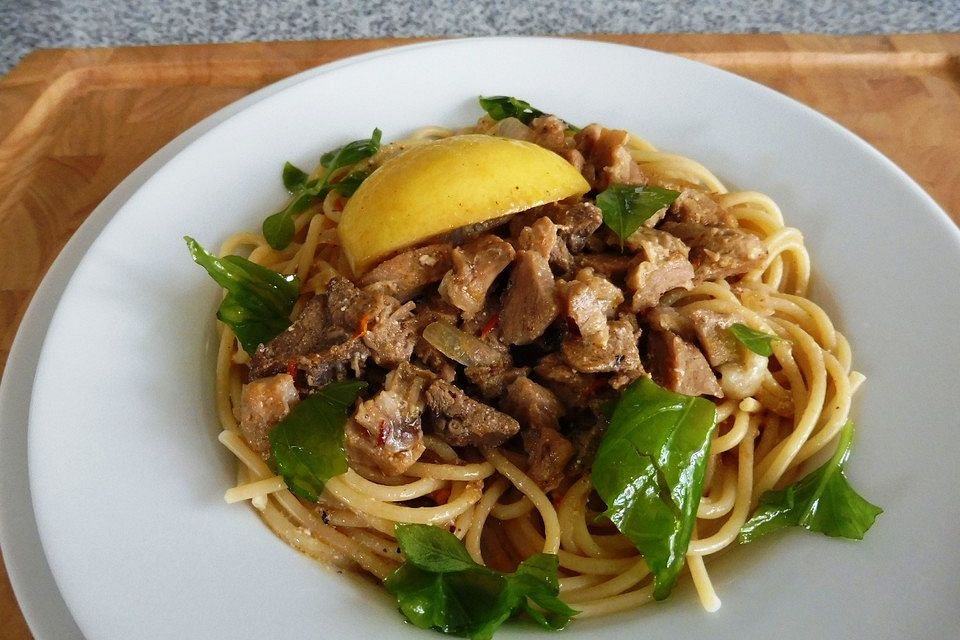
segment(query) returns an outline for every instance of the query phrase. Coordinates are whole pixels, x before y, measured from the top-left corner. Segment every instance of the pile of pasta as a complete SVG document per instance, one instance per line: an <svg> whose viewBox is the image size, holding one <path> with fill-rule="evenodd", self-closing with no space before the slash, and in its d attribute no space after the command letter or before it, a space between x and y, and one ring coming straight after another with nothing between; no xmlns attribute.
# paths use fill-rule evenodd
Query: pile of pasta
<svg viewBox="0 0 960 640"><path fill-rule="evenodd" d="M559 555L561 599L588 617L636 607L652 599L652 582L646 564L633 545L599 516L604 506L596 499L588 473L548 496L524 473L525 456L505 449L479 449L474 460L465 460L441 439L425 434L426 453L402 477L366 479L353 470L329 480L317 505L301 501L239 435L237 413L249 358L229 328L221 325L216 377L218 411L222 428L219 439L238 458L238 483L225 494L228 502L250 501L266 524L288 544L326 565L367 572L382 580L404 562L393 536L395 523L422 523L445 527L461 539L475 562L507 566L540 551ZM750 191L730 192L709 170L689 158L662 152L640 138L631 135L627 147L654 186L693 185L711 193L719 205L735 217L740 227L758 234L768 254L765 262L732 285L724 281L702 283L687 291L671 292L669 303L677 308L703 308L737 316L775 336L772 358L748 354L747 366L722 378L726 398L717 405L718 426L710 448L704 490L685 562L704 608L714 610L720 606L704 561L732 545L763 492L797 479L847 422L853 393L864 378L851 370L851 349L822 308L806 297L811 263L800 232L785 225L780 209L768 196ZM298 215L296 240L283 251L274 251L259 233L236 233L223 244L220 255L239 254L278 272L297 275L303 284L300 301L293 314L334 275L349 272L337 241L337 225L346 199L334 190L315 206ZM488 133L492 121L484 118L475 128L452 130L430 127L381 149L373 163L417 145L457 133ZM761 380L756 392L745 397L738 391L746 380ZM353 170L346 166L332 180Z"/></svg>

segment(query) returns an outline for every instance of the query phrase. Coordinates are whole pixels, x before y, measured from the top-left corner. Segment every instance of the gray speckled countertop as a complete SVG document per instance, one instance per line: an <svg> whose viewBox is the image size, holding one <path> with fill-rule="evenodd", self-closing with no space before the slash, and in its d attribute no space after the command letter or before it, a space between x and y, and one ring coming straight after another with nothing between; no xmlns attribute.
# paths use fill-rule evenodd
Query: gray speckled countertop
<svg viewBox="0 0 960 640"><path fill-rule="evenodd" d="M528 2L501 0L125 0L0 0L0 75L35 48L112 46L119 45L354 38L394 36L456 36L679 32L797 32L846 34L960 31L960 0L698 0L687 2L679 0L539 0Z"/></svg>

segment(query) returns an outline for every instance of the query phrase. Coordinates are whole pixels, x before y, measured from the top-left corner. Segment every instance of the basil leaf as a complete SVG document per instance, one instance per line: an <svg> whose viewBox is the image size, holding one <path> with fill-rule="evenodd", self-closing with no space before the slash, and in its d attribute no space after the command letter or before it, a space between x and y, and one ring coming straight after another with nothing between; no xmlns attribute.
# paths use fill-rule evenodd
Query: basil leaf
<svg viewBox="0 0 960 640"><path fill-rule="evenodd" d="M780 340L778 336L759 331L741 323L735 323L728 328L728 332L738 341L751 351L759 355L768 357L773 354L772 343L775 340Z"/></svg>
<svg viewBox="0 0 960 640"><path fill-rule="evenodd" d="M860 540L873 524L876 518L883 510L864 499L852 488L844 473L844 466L849 456L854 430L853 421L848 421L841 432L837 449L829 461L799 481L780 491L768 491L763 494L754 513L741 529L739 539L741 543L749 542L774 531L788 527L798 526L834 537L841 537Z"/></svg>
<svg viewBox="0 0 960 640"><path fill-rule="evenodd" d="M382 131L375 127L370 138L356 140L332 151L326 153L321 156L321 164L326 170L327 175L340 168L353 164L370 157L379 150L382 137Z"/></svg>
<svg viewBox="0 0 960 640"><path fill-rule="evenodd" d="M316 201L325 197L330 190L329 179L336 170L354 164L372 156L379 150L382 136L381 129L375 128L370 138L353 141L344 146L324 154L321 158L321 164L325 170L321 178L307 181L307 175L288 162L284 167L283 176L284 185L293 197L285 208L265 219L262 228L263 235L272 248L279 250L286 248L293 239L295 232L294 217L310 206Z"/></svg>
<svg viewBox="0 0 960 640"><path fill-rule="evenodd" d="M308 174L289 162L286 162L282 171L282 178L284 186L292 195L297 191L302 189L309 178Z"/></svg>
<svg viewBox="0 0 960 640"><path fill-rule="evenodd" d="M297 495L315 503L327 480L347 471L348 465L344 447L344 427L351 408L359 392L368 385L364 381L346 380L328 384L296 405L286 417L278 423L269 436L274 462L290 490Z"/></svg>
<svg viewBox="0 0 960 640"><path fill-rule="evenodd" d="M395 531L398 543L408 561L384 580L386 588L397 598L400 611L416 626L477 639L489 639L501 624L521 611L527 611L533 620L542 626L552 629L561 629L577 612L559 600L558 559L554 554L537 554L523 562L514 574L505 574L475 563L457 538L444 529L421 524L396 524ZM543 610L532 607L530 600Z"/></svg>
<svg viewBox="0 0 960 640"><path fill-rule="evenodd" d="M604 223L616 233L620 240L622 250L624 241L632 234L648 219L662 209L670 205L679 195L678 191L658 187L646 186L613 185L596 196L596 204L601 210Z"/></svg>
<svg viewBox="0 0 960 640"><path fill-rule="evenodd" d="M300 282L296 276L280 274L238 256L228 256L221 258L208 252L192 238L187 236L185 240L195 262L206 269L208 274L228 292L218 309L217 318L232 328L244 349L249 353L253 353L259 344L267 342L291 325L290 316L299 294Z"/></svg>
<svg viewBox="0 0 960 640"><path fill-rule="evenodd" d="M408 562L422 569L435 572L453 572L474 569L479 566L468 553L460 540L445 530L431 526L396 525L395 533Z"/></svg>
<svg viewBox="0 0 960 640"><path fill-rule="evenodd" d="M349 174L332 187L341 194L346 197L352 196L366 178L370 175L371 171L358 170Z"/></svg>
<svg viewBox="0 0 960 640"><path fill-rule="evenodd" d="M668 596L683 566L703 488L706 459L715 425L716 412L713 404L706 399L678 394L665 390L647 378L640 378L626 389L618 400L608 427L599 446L592 469L592 483L609 509L604 513L643 555L654 577L654 597L659 600Z"/></svg>
<svg viewBox="0 0 960 640"><path fill-rule="evenodd" d="M531 106L528 102L510 96L479 96L479 103L482 109L496 121L511 117L518 118L523 124L529 124L533 119L547 114L542 111Z"/></svg>

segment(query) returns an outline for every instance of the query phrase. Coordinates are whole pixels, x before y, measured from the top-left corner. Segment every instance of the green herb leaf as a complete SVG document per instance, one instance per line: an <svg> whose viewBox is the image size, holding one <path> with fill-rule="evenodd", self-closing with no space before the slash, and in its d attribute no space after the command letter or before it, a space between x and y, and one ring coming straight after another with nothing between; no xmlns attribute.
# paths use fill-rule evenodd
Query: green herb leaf
<svg viewBox="0 0 960 640"><path fill-rule="evenodd" d="M778 336L759 331L741 323L735 323L728 328L728 332L738 341L751 351L759 355L768 357L773 354L772 343L775 340L779 340Z"/></svg>
<svg viewBox="0 0 960 640"><path fill-rule="evenodd" d="M622 249L624 241L632 234L648 219L662 209L669 206L679 195L678 191L658 187L646 186L612 185L596 197L596 204L601 210L604 223L616 233L620 240Z"/></svg>
<svg viewBox="0 0 960 640"><path fill-rule="evenodd" d="M359 392L368 385L364 381L347 380L328 384L296 405L286 417L269 433L273 458L277 467L291 491L302 498L316 502L327 480L347 471L348 465L344 447L344 427L351 408Z"/></svg>
<svg viewBox="0 0 960 640"><path fill-rule="evenodd" d="M346 197L352 196L366 178L370 175L371 171L359 170L350 173L332 187L341 194Z"/></svg>
<svg viewBox="0 0 960 640"><path fill-rule="evenodd" d="M283 168L282 175L283 184L287 191L293 194L298 190L302 190L309 178L308 174L289 162L286 162Z"/></svg>
<svg viewBox="0 0 960 640"><path fill-rule="evenodd" d="M864 499L852 488L844 472L844 466L849 456L854 430L853 421L848 421L841 432L837 449L831 459L799 481L780 491L768 491L761 496L759 504L753 515L742 527L739 536L740 543L749 542L774 531L788 527L798 526L834 537L842 537L860 540L873 524L876 518L883 510Z"/></svg>
<svg viewBox="0 0 960 640"><path fill-rule="evenodd" d="M531 106L528 102L510 96L479 96L479 104L488 115L498 121L510 117L516 118L525 124L529 124L533 119L547 114L542 111Z"/></svg>
<svg viewBox="0 0 960 640"><path fill-rule="evenodd" d="M706 399L678 394L665 390L647 378L640 378L626 389L617 402L608 428L599 446L592 469L592 482L608 508L605 514L642 554L654 577L654 597L659 600L668 596L683 566L703 488L705 467L716 416L714 405Z"/></svg>
<svg viewBox="0 0 960 640"><path fill-rule="evenodd" d="M561 629L577 612L559 600L558 559L554 554L537 554L523 562L514 574L505 574L475 563L455 536L444 529L421 524L399 524L395 526L396 538L408 561L385 580L385 586L397 599L401 612L416 626L482 640L490 638L501 624L521 611L526 611L536 623L551 629Z"/></svg>
<svg viewBox="0 0 960 640"><path fill-rule="evenodd" d="M338 169L349 166L372 156L379 150L382 136L381 129L375 128L370 138L353 141L344 146L324 154L321 158L321 164L325 169L324 173L319 179L309 180L307 174L290 163L285 164L283 172L284 185L293 197L285 208L265 219L262 228L263 235L273 249L282 250L289 245L295 234L295 226L294 217L309 207L316 201L325 197L332 187L329 183L330 176Z"/></svg>
<svg viewBox="0 0 960 640"><path fill-rule="evenodd" d="M233 329L244 349L249 353L253 353L259 344L267 342L290 326L290 316L299 294L300 283L296 276L280 274L238 256L228 256L221 258L208 252L192 238L184 237L195 262L206 269L208 274L228 292L218 310L217 317Z"/></svg>

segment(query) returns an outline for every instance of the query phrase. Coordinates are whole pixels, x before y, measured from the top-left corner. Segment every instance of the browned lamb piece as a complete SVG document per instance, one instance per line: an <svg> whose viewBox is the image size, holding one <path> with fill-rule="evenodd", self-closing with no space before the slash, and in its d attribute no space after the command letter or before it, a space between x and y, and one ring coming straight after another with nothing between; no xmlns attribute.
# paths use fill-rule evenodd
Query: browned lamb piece
<svg viewBox="0 0 960 640"><path fill-rule="evenodd" d="M550 491L556 488L562 480L566 466L575 453L573 445L559 432L559 418L566 410L553 393L546 388L524 377L519 377L508 387L500 406L505 412L518 420L521 425L524 447L528 455L528 466L526 472L544 491Z"/></svg>
<svg viewBox="0 0 960 640"><path fill-rule="evenodd" d="M571 269L573 264L573 258L566 243L559 236L559 227L550 218L543 216L534 221L530 226L521 228L518 236L512 240L518 249L534 251L546 258L551 267L561 273L565 273Z"/></svg>
<svg viewBox="0 0 960 640"><path fill-rule="evenodd" d="M500 335L504 343L511 345L521 345L530 343L543 334L546 329L556 318L559 311L555 291L555 282L547 260L535 251L519 251L503 301L499 322Z"/></svg>
<svg viewBox="0 0 960 640"><path fill-rule="evenodd" d="M472 317L484 308L488 291L497 277L514 259L515 251L511 244L493 235L484 235L452 250L452 268L443 277L439 287L439 292L445 300L462 311L465 318Z"/></svg>
<svg viewBox="0 0 960 640"><path fill-rule="evenodd" d="M576 147L585 160L581 173L595 191L603 191L612 184L639 185L646 184L647 179L638 165L633 159L625 145L629 137L627 131L607 129L597 124L590 124L574 136Z"/></svg>
<svg viewBox="0 0 960 640"><path fill-rule="evenodd" d="M405 363L387 375L384 388L368 400L360 403L356 411L345 427L345 450L352 467L361 471L372 470L388 476L402 475L424 453L425 447L422 441L421 415L424 407L423 391L435 378L431 373Z"/></svg>
<svg viewBox="0 0 960 640"><path fill-rule="evenodd" d="M689 250L683 242L671 234L655 229L641 227L625 240L626 247L639 252L627 272L626 281L627 286L634 291L632 307L635 312L640 312L656 305L665 292L678 288L690 289L693 285L694 267L687 258Z"/></svg>
<svg viewBox="0 0 960 640"><path fill-rule="evenodd" d="M284 373L251 381L243 386L241 394L239 429L249 446L266 459L270 457L271 449L268 435L278 423L289 414L290 410L300 401L292 376Z"/></svg>
<svg viewBox="0 0 960 640"><path fill-rule="evenodd" d="M653 330L647 340L647 364L655 381L662 386L672 391L690 396L711 395L719 398L724 396L719 384L705 357L697 347L669 331Z"/></svg>
<svg viewBox="0 0 960 640"><path fill-rule="evenodd" d="M728 330L734 323L743 321L732 315L720 313L709 309L696 309L685 313L692 327L704 353L712 367L717 367L740 359L738 343Z"/></svg>
<svg viewBox="0 0 960 640"><path fill-rule="evenodd" d="M707 193L699 189L685 188L671 205L666 213L665 220L672 222L692 223L702 225L714 225L731 226L733 222L733 217L718 205L716 201Z"/></svg>
<svg viewBox="0 0 960 640"><path fill-rule="evenodd" d="M562 287L562 295L564 303L563 311L586 344L594 345L600 348L606 347L609 336L607 321L614 316L615 312L624 299L622 291L608 280L598 275L590 268L579 270L575 279Z"/></svg>
<svg viewBox="0 0 960 640"><path fill-rule="evenodd" d="M410 300L422 292L430 285L440 281L452 265L452 245L448 243L440 243L408 250L379 264L361 278L358 284L366 290L391 296L403 302Z"/></svg>
<svg viewBox="0 0 960 640"><path fill-rule="evenodd" d="M697 282L717 280L743 274L763 263L768 254L759 237L741 229L688 223L665 222L660 228L679 238L690 248L689 259L693 266Z"/></svg>
<svg viewBox="0 0 960 640"><path fill-rule="evenodd" d="M587 402L593 395L603 380L597 376L580 372L572 368L560 353L551 353L540 360L534 369L536 376L568 407L580 406Z"/></svg>
<svg viewBox="0 0 960 640"><path fill-rule="evenodd" d="M515 215L510 224L510 233L512 238L518 239L522 229L531 225L541 217L547 217L558 226L558 236L566 243L570 253L577 254L583 250L589 237L599 228L603 221L601 209L591 202L579 202L574 204L558 203L552 203L533 208Z"/></svg>
<svg viewBox="0 0 960 640"><path fill-rule="evenodd" d="M304 373L308 385L317 387L348 376L361 377L364 363L372 355L378 364L391 365L409 359L415 340L415 326L410 316L411 307L403 307L391 296L358 290L347 278L335 277L329 282L326 290L309 301L300 315L288 329L269 342L259 347L251 357L250 376L256 378L296 369Z"/></svg>
<svg viewBox="0 0 960 640"><path fill-rule="evenodd" d="M516 435L521 427L517 421L485 404L473 399L456 386L441 380L435 380L425 391L426 404L430 418L429 422L434 432L452 446L498 446Z"/></svg>

